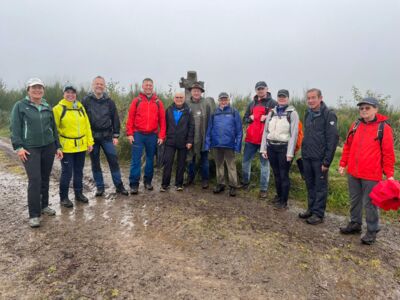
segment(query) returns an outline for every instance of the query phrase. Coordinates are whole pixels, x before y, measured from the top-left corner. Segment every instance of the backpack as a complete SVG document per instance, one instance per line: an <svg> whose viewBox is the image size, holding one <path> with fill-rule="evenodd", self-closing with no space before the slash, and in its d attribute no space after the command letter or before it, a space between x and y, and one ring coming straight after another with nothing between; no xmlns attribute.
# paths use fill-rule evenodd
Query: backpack
<svg viewBox="0 0 400 300"><path fill-rule="evenodd" d="M62 111L60 117L60 125L62 120L65 116L67 111L78 111L79 115L85 116L85 112L83 108L83 104L80 108L68 108L64 105L59 104L62 106Z"/></svg>
<svg viewBox="0 0 400 300"><path fill-rule="evenodd" d="M375 140L378 140L380 144L381 147L384 133L384 128L385 124L390 125L386 120L384 121L379 122L377 133ZM359 126L361 122L361 121L359 118L354 124L354 125L351 131L350 130L346 138L346 143L352 134L354 136L355 133Z"/></svg>
<svg viewBox="0 0 400 300"><path fill-rule="evenodd" d="M301 121L299 119L298 128L298 132L297 139L295 147L294 154L296 154L301 147L304 136L303 129L303 125ZM286 111L286 117L289 124L291 124L291 115L292 111L288 111L287 113ZM273 109L271 111L271 118L270 116L271 120L275 113Z"/></svg>

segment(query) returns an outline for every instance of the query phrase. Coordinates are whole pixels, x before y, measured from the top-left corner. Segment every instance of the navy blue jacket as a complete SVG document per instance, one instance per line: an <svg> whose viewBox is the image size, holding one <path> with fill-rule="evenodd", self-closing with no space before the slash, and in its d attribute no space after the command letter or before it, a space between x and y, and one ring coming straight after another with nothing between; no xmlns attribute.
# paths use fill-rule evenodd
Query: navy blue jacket
<svg viewBox="0 0 400 300"><path fill-rule="evenodd" d="M242 129L242 124L240 116L237 110L229 106L227 106L222 109L219 106L211 116L208 125L204 149L209 150L212 148L228 148L240 153L241 149L243 132Z"/></svg>

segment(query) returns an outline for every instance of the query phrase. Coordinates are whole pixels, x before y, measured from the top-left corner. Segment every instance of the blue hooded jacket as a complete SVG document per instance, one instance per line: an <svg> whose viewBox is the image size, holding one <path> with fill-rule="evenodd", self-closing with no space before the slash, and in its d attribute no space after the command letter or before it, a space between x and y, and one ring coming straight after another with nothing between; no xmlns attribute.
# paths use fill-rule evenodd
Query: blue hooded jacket
<svg viewBox="0 0 400 300"><path fill-rule="evenodd" d="M221 109L219 106L211 116L209 120L205 142L204 147L206 151L210 150L212 148L228 148L233 150L239 154L241 150L243 131L242 130L242 124L240 116L237 110L228 105Z"/></svg>

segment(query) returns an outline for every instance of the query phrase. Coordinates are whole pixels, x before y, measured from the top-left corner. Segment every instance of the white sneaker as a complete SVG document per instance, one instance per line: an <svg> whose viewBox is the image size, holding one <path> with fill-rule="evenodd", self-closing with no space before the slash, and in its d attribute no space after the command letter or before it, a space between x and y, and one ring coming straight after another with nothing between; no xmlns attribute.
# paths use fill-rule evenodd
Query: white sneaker
<svg viewBox="0 0 400 300"><path fill-rule="evenodd" d="M56 211L55 210L50 208L51 207L46 207L42 209L41 212L41 213L49 216L53 216L56 215Z"/></svg>
<svg viewBox="0 0 400 300"><path fill-rule="evenodd" d="M29 223L30 227L34 228L39 227L40 227L40 218L36 217L37 218L31 218L29 219Z"/></svg>

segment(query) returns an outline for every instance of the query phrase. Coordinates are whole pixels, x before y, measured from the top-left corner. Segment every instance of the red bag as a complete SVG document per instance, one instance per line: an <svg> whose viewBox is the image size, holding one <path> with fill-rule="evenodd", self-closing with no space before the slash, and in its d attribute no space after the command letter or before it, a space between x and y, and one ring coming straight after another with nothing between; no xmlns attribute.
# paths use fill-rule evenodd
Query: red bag
<svg viewBox="0 0 400 300"><path fill-rule="evenodd" d="M393 180L386 180L380 182L374 187L369 195L372 200L372 204L376 205L377 207L381 208L386 211L391 209L394 210L398 210L400 207L400 185L399 181Z"/></svg>

